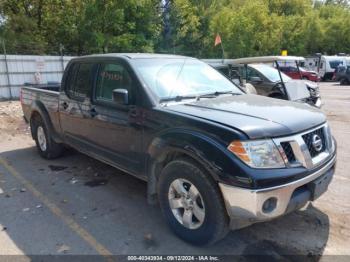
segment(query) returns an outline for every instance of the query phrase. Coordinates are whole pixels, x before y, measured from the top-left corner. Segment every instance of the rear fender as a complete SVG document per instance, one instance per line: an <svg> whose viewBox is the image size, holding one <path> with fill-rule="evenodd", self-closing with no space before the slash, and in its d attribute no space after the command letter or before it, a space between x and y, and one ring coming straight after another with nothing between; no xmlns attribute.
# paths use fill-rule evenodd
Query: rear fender
<svg viewBox="0 0 350 262"><path fill-rule="evenodd" d="M45 125L47 127L50 134L50 135L54 141L58 143L62 142L62 140L61 138L55 130L51 121L50 116L44 104L40 101L36 100L35 102L34 100L31 106L32 110L29 121L31 129L31 134L34 140L35 136L34 131L32 127L32 119L35 114L39 114Z"/></svg>

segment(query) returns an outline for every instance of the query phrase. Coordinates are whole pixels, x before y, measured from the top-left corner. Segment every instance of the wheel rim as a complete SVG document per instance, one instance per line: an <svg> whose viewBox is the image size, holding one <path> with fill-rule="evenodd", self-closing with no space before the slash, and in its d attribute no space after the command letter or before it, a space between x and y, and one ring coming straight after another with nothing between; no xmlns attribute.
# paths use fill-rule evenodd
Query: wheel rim
<svg viewBox="0 0 350 262"><path fill-rule="evenodd" d="M176 179L170 184L168 195L169 205L173 214L179 223L185 227L191 229L196 229L200 227L203 223L205 218L205 208L203 199L197 188L189 181L185 179Z"/></svg>
<svg viewBox="0 0 350 262"><path fill-rule="evenodd" d="M41 126L40 125L37 129L37 137L40 149L43 151L46 151L47 145L46 137L44 131L43 127Z"/></svg>

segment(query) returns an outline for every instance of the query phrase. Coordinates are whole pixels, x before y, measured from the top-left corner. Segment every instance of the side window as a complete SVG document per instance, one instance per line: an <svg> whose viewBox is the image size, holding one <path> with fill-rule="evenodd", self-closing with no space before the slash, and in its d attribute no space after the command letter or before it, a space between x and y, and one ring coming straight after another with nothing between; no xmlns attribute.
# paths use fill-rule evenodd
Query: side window
<svg viewBox="0 0 350 262"><path fill-rule="evenodd" d="M69 75L67 80L68 82L66 88L66 92L68 96L72 99L79 100L83 100L87 97L88 97L92 86L93 76L93 72L94 64L90 63L77 63L71 66L73 67L70 70Z"/></svg>
<svg viewBox="0 0 350 262"><path fill-rule="evenodd" d="M76 75L79 68L79 64L74 64L70 67L66 81L66 85L65 90L67 95L70 97L74 95L74 87Z"/></svg>
<svg viewBox="0 0 350 262"><path fill-rule="evenodd" d="M223 67L225 68L219 68L218 71L222 73L224 75L228 77L229 77L229 68L227 67Z"/></svg>
<svg viewBox="0 0 350 262"><path fill-rule="evenodd" d="M75 83L75 96L77 97L84 98L89 95L92 85L92 72L93 64L89 63L82 63L84 64L80 64Z"/></svg>
<svg viewBox="0 0 350 262"><path fill-rule="evenodd" d="M259 77L261 78L260 74L254 69L253 69L249 67L247 69L248 80L250 80L252 76L253 77Z"/></svg>
<svg viewBox="0 0 350 262"><path fill-rule="evenodd" d="M245 71L244 67L238 67L232 66L231 68L232 76L236 78L241 77L243 79L245 79L246 75L245 76Z"/></svg>
<svg viewBox="0 0 350 262"><path fill-rule="evenodd" d="M113 90L118 89L124 89L128 90L130 102L133 103L133 82L129 72L127 70L124 65L117 63L109 64L101 64L97 79L96 89L95 94L95 100L106 101L108 102L112 101L112 96Z"/></svg>
<svg viewBox="0 0 350 262"><path fill-rule="evenodd" d="M288 67L279 67L280 71L284 72L288 72L289 71Z"/></svg>
<svg viewBox="0 0 350 262"><path fill-rule="evenodd" d="M350 73L350 65L348 68L347 66L347 71L345 72Z"/></svg>

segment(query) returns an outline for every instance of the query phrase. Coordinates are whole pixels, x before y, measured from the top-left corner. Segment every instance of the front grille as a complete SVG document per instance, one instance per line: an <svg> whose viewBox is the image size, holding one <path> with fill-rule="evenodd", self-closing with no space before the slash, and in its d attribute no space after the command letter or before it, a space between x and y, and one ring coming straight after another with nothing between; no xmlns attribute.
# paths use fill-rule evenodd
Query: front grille
<svg viewBox="0 0 350 262"><path fill-rule="evenodd" d="M323 127L313 131L309 133L302 135L302 137L307 147L312 158L315 157L326 150L326 140ZM312 139L314 135L318 135L321 138L322 142L322 149L319 151L317 151L314 147L312 143Z"/></svg>
<svg viewBox="0 0 350 262"><path fill-rule="evenodd" d="M291 142L281 142L280 144L282 147L284 151L289 163L293 163L296 162L296 159L291 146L290 143Z"/></svg>
<svg viewBox="0 0 350 262"><path fill-rule="evenodd" d="M273 139L274 143L278 146L283 158L286 162L286 166L289 167L302 166L308 169L311 169L323 162L333 153L335 148L333 144L332 137L328 126L329 125L325 124L320 127L305 132L300 134L296 134L291 136L282 137ZM320 136L315 138L315 135Z"/></svg>

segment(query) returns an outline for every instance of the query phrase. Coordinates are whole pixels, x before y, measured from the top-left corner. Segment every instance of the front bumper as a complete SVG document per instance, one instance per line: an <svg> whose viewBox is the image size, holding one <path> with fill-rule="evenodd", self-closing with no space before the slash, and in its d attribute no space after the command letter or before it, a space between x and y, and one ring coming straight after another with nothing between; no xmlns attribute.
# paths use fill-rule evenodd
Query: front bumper
<svg viewBox="0 0 350 262"><path fill-rule="evenodd" d="M314 98L313 101L315 107L320 108L322 107L323 103L320 97L316 98Z"/></svg>
<svg viewBox="0 0 350 262"><path fill-rule="evenodd" d="M228 214L231 220L230 227L233 229L237 229L259 222L270 220L302 207L309 201L314 199L310 187L312 182L324 175L328 177L328 181L324 181L326 190L335 170L336 154L321 168L315 172L299 180L291 182L286 184L273 187L255 190L246 189L227 185L219 182L219 184L225 203ZM272 201L270 206L265 204L267 200Z"/></svg>

